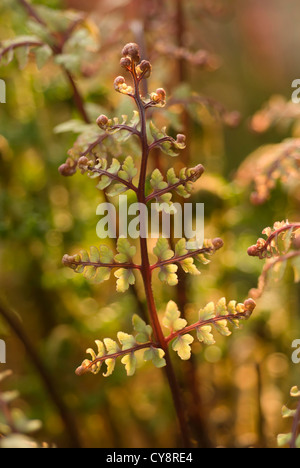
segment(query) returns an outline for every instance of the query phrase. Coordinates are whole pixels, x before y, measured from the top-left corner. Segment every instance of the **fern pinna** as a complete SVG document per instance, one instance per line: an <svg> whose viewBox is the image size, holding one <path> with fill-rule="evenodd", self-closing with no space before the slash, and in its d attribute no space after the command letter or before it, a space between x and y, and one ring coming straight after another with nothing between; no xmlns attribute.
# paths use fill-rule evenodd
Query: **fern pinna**
<svg viewBox="0 0 300 468"><path fill-rule="evenodd" d="M179 266L187 273L194 275L199 274L199 265L208 263L211 256L224 245L221 239L206 240L201 248L187 250L187 242L184 238L177 242L173 252L166 238L160 237L153 252L157 258L156 263L150 264L147 236L139 236L140 260L135 260L137 249L127 238L119 237L116 246L117 252L113 252L107 245L101 245L99 249L91 246L90 252L84 251L72 256L65 255L62 263L95 282L100 283L110 278L112 271L117 279L117 291L124 292L135 283L136 272L141 274L145 291L150 325L136 315L132 316L134 334L119 332L117 336L118 341L107 338L96 342L97 350L87 349L92 359L84 360L76 372L78 376L88 372L99 373L104 362L106 366L104 376L112 375L116 361L120 357L129 376L134 375L136 364L136 353L143 351L144 361L151 361L157 368L164 368L168 379L181 429L184 445L190 446L188 426L179 388L169 353L170 345L182 360L188 360L191 355L191 345L194 340L193 331L201 343L209 345L214 343L213 329L225 336L231 335L228 324L238 327L240 320L248 319L255 308L255 303L251 298L238 305L234 300L227 304L224 297L216 304L210 303L200 310L198 320L190 325L182 316L175 302L171 300L167 305L165 314L161 322L157 312L152 285L152 275L155 270L159 270L159 280L173 286L178 283L177 273ZM172 167L165 176L156 168L149 177L147 173L148 163L152 149L157 148L171 157L178 156L178 152L185 147L185 135L177 135L176 139L168 136L165 129L159 130L152 121L148 123L146 116L148 110L165 106L167 93L161 87L147 97L141 96L140 87L141 81L150 77L152 66L147 60L141 60L138 46L132 42L124 47L121 66L131 75L132 83L128 84L123 76L117 77L114 84L116 91L126 95L133 99L137 108L132 121L128 124L125 116L121 122L117 119L110 119L104 115L99 116L97 123L103 133L95 132L95 128L90 128L84 135L80 137L70 152L68 160L61 166L60 171L63 175L72 175L77 168L91 177L99 179L98 188L105 191L107 197L113 197L130 191L134 193L138 202L144 205L150 204L154 200L171 206L173 192L187 198L191 195L192 185L202 174L204 170L202 164L190 169L183 169L177 175ZM119 142L123 142L132 136L139 140L141 149L141 157L139 169L131 156L108 160L107 153L101 154L101 144L108 138L116 138Z"/></svg>

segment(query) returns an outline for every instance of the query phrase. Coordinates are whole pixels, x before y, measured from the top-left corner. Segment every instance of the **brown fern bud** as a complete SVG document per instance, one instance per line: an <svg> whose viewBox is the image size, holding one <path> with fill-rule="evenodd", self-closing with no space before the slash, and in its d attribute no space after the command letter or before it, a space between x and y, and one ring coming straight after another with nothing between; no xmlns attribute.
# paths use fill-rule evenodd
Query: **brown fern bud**
<svg viewBox="0 0 300 468"><path fill-rule="evenodd" d="M191 172L190 180L193 182L195 182L201 177L205 170L203 166L203 165L200 164L190 170Z"/></svg>
<svg viewBox="0 0 300 468"><path fill-rule="evenodd" d="M256 303L251 297L244 302L245 310L245 314L248 319L252 314L256 306Z"/></svg>
<svg viewBox="0 0 300 468"><path fill-rule="evenodd" d="M255 257L259 255L258 249L257 245L253 245L249 247L247 251L248 255L251 256Z"/></svg>
<svg viewBox="0 0 300 468"><path fill-rule="evenodd" d="M75 259L75 257L74 256L70 256L66 254L66 255L63 256L62 262L64 266L66 266L70 267L74 261Z"/></svg>
<svg viewBox="0 0 300 468"><path fill-rule="evenodd" d="M161 101L165 101L166 99L166 93L164 89L162 88L158 88L156 91L156 93Z"/></svg>
<svg viewBox="0 0 300 468"><path fill-rule="evenodd" d="M67 162L61 165L58 170L61 175L65 177L69 177L74 175L76 172L76 165L75 163L71 164L71 163L68 159Z"/></svg>
<svg viewBox="0 0 300 468"><path fill-rule="evenodd" d="M115 79L114 84L114 86L117 91L118 91L120 87L124 85L126 82L124 77L123 76L119 76Z"/></svg>
<svg viewBox="0 0 300 468"><path fill-rule="evenodd" d="M83 361L82 365L77 368L75 372L75 373L77 376L81 376L88 372L89 365L91 364L89 360L84 360L86 361Z"/></svg>
<svg viewBox="0 0 300 468"><path fill-rule="evenodd" d="M133 89L132 87L127 85L124 77L123 76L119 76L115 79L114 84L114 86L115 90L123 94L129 94L129 95L133 93Z"/></svg>
<svg viewBox="0 0 300 468"><path fill-rule="evenodd" d="M123 48L122 53L122 55L125 57L129 57L136 63L140 62L140 57L139 46L135 43L129 43Z"/></svg>
<svg viewBox="0 0 300 468"><path fill-rule="evenodd" d="M176 143L177 142L179 144L185 144L186 140L186 136L182 134L178 134L177 137Z"/></svg>
<svg viewBox="0 0 300 468"><path fill-rule="evenodd" d="M97 125L101 128L106 127L106 124L107 126L109 119L108 121L108 117L104 115L100 115L97 119L96 121Z"/></svg>
<svg viewBox="0 0 300 468"><path fill-rule="evenodd" d="M77 376L81 376L85 374L86 373L86 369L82 366L80 366L76 369L75 373Z"/></svg>
<svg viewBox="0 0 300 468"><path fill-rule="evenodd" d="M89 162L88 158L84 156L83 156L79 158L78 162L78 166L88 166Z"/></svg>
<svg viewBox="0 0 300 468"><path fill-rule="evenodd" d="M162 88L158 88L155 93L151 93L150 98L153 102L160 105L160 106L164 106L166 102L166 93L164 89Z"/></svg>
<svg viewBox="0 0 300 468"><path fill-rule="evenodd" d="M120 63L121 67L126 69L129 70L130 70L132 65L132 61L130 57L123 57L120 61Z"/></svg>
<svg viewBox="0 0 300 468"><path fill-rule="evenodd" d="M152 67L149 61L145 60L144 60L138 65L137 70L139 74L144 74L142 75L146 78L149 78L151 74L152 70Z"/></svg>
<svg viewBox="0 0 300 468"><path fill-rule="evenodd" d="M65 254L62 260L63 265L65 266L69 265L70 261L69 262L70 256L66 254L66 256Z"/></svg>
<svg viewBox="0 0 300 468"><path fill-rule="evenodd" d="M212 240L212 243L215 250L218 250L222 248L224 244L223 240L220 238L216 238Z"/></svg>
<svg viewBox="0 0 300 468"><path fill-rule="evenodd" d="M82 172L83 173L87 170L90 162L88 158L84 156L83 156L79 158L78 162L78 166L79 168Z"/></svg>

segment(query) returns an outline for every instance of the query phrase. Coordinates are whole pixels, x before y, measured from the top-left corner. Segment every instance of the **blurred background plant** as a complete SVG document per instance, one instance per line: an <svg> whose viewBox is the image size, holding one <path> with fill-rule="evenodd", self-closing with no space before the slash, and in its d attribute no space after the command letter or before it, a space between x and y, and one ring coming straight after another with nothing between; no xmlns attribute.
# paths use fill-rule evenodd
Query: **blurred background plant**
<svg viewBox="0 0 300 468"><path fill-rule="evenodd" d="M283 447L288 445L292 448L300 448L300 437L299 433L300 415L300 406L299 401L296 409L291 409L285 405L283 406L282 411L282 418L292 418L293 420L291 431L287 434L279 434L277 438L278 446ZM293 386L290 391L290 396L294 398L300 398L300 392L297 386Z"/></svg>
<svg viewBox="0 0 300 468"><path fill-rule="evenodd" d="M169 134L186 133L189 149L184 156L184 165L204 164L206 172L196 185L192 201L205 203L205 237L222 237L225 244L221 253L199 278L180 281L185 315L190 318L200 305L224 296L243 301L251 288L255 287L262 268L258 260L247 256L247 248L256 242L264 228L284 219L299 221L300 187L297 170L291 183L276 182L266 202L255 207L250 200L252 177L245 182L237 171L247 156L259 147L281 143L284 139L297 136L298 106L290 103L292 81L299 76L297 25L300 18L300 2L279 0L250 0L246 2L211 0L165 1L88 0L83 5L89 12L64 14L65 8L82 8L81 2L52 0L31 2L54 31L61 30L61 35L45 38L45 28L38 28L21 1L3 0L0 7L0 38L4 50L8 39L31 35L52 46L55 41L65 46L44 64L47 53L45 49L41 60L44 67L38 71L32 48L26 66L21 72L15 59L6 66L1 61L0 76L7 83L7 104L0 104L0 230L1 338L6 340L8 367L13 369L17 388L25 399L19 402L30 418L43 420L43 427L37 436L59 446L107 447L173 447L177 444L173 410L160 372L147 365L130 380L120 366L109 380L75 377L74 370L82 358L82 350L100 336L113 336L119 329L130 330L132 310L143 305L143 299L130 290L123 301L113 287L96 287L61 266L62 254L96 243L96 208L101 196L88 181L79 174L66 181L57 171L77 136L64 130L81 131L83 121L93 121L101 113L112 115L131 114L132 110L126 99L115 95L111 84L118 69L119 50L123 43L133 41L140 43L143 55L155 65L150 88L163 86L170 97L168 107L156 117L159 127L170 121ZM269 281L251 320L229 340L219 337L215 345L206 348L194 343L195 373L191 373L197 391L184 394L186 401L201 415L213 446L238 447L275 447L277 434L291 431L280 416L291 386L299 383L297 366L291 362L291 342L300 337L299 310L299 286L294 284L292 269L287 269L279 284ZM276 119L261 123L255 114L275 94L293 110L278 113ZM155 287L161 311L173 292L157 282ZM157 155L155 165L165 172L167 160Z"/></svg>
<svg viewBox="0 0 300 468"><path fill-rule="evenodd" d="M0 405L1 409L0 420L0 448L44 448L48 447L47 442L40 445L32 438L31 434L37 432L41 427L41 422L38 420L29 420L20 408L13 407L14 402L18 399L19 395L17 391L1 391L0 396ZM1 385L6 378L12 375L11 371L8 370L0 374L0 381Z"/></svg>

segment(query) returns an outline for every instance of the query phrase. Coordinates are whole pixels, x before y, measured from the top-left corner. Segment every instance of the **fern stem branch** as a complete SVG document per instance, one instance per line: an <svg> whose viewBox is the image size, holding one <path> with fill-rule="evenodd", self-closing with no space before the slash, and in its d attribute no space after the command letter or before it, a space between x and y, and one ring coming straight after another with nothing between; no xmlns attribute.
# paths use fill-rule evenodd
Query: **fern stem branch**
<svg viewBox="0 0 300 468"><path fill-rule="evenodd" d="M89 365L85 367L81 366L76 370L76 374L81 376L82 375L86 373L94 366L99 362L103 362L109 359L116 359L123 356L136 352L140 350L145 349L152 347L155 348L159 348L159 344L152 342L148 342L146 343L140 344L126 350L121 350L115 353L105 355L101 357L97 358L92 361L91 361Z"/></svg>
<svg viewBox="0 0 300 468"><path fill-rule="evenodd" d="M20 47L27 47L25 46L32 47L39 47L44 45L44 43L40 41L26 40L28 41L22 41L18 43L12 44L9 46L3 49L0 54L0 60L1 60L3 56L4 56L12 50L16 49Z"/></svg>
<svg viewBox="0 0 300 468"><path fill-rule="evenodd" d="M175 338L179 336L184 335L198 328L212 324L214 324L220 321L225 320L231 321L244 319L244 320L248 319L249 313L248 311L242 313L223 315L225 316L217 316L205 321L201 320L193 324L189 325L182 329L178 331L172 333L167 337L165 339L166 343L170 342Z"/></svg>
<svg viewBox="0 0 300 468"><path fill-rule="evenodd" d="M190 174L192 175L184 179L180 179L174 184L169 185L165 188L161 190L157 191L155 191L146 197L146 203L157 197L159 197L169 192L174 190L180 186L182 185L185 186L188 182L192 182L194 180L195 176L194 174Z"/></svg>
<svg viewBox="0 0 300 468"><path fill-rule="evenodd" d="M103 134L94 141L93 143L89 144L88 148L80 154L82 155L80 156L87 156L91 154L93 150L96 146L101 144L104 140L110 136L108 133L104 133L106 134Z"/></svg>
<svg viewBox="0 0 300 468"><path fill-rule="evenodd" d="M190 251L186 254L182 256L175 256L170 259L158 262L155 264L151 266L151 270L157 269L169 264L178 263L179 263L185 260L185 259L195 257L195 256L207 253L212 253L215 249L211 247L209 248L202 248L195 251Z"/></svg>
<svg viewBox="0 0 300 468"><path fill-rule="evenodd" d="M180 389L177 380L170 357L167 344L159 321L154 298L152 286L152 272L149 260L148 248L147 243L147 239L140 237L140 244L142 264L141 270L151 323L155 339L159 344L165 353L166 365L164 368L168 381L172 395L175 408L182 436L182 440L185 447L190 447L189 429L180 392ZM149 154L149 146L147 136L146 120L145 107L141 99L139 88L140 83L137 77L135 65L132 66L132 75L134 82L134 98L139 112L141 129L140 135L142 150L142 158L139 184L137 193L138 201L144 204L146 202L145 187L147 171L147 166Z"/></svg>
<svg viewBox="0 0 300 468"><path fill-rule="evenodd" d="M116 181L122 184L135 192L137 192L137 188L133 183L129 182L114 174L112 174L107 171L93 167L88 167L88 169L90 172L97 173L101 175L104 175L115 181Z"/></svg>
<svg viewBox="0 0 300 468"><path fill-rule="evenodd" d="M90 262L86 262L76 261L70 260L68 255L63 256L63 264L66 266L76 266L74 267L81 266L87 267L89 266L93 266L97 268L112 268L110 269L119 268L132 269L141 270L141 265L126 263L110 263Z"/></svg>
<svg viewBox="0 0 300 468"><path fill-rule="evenodd" d="M110 126L110 130L115 130L120 129L118 130L123 130L127 131L132 134L140 137L140 132L134 127L130 127L129 125L121 124L117 124L119 125L115 125L111 127Z"/></svg>
<svg viewBox="0 0 300 468"><path fill-rule="evenodd" d="M160 146L162 143L167 142L174 143L175 140L171 137L169 136L167 136L153 142L149 147L149 149L150 151L155 148Z"/></svg>

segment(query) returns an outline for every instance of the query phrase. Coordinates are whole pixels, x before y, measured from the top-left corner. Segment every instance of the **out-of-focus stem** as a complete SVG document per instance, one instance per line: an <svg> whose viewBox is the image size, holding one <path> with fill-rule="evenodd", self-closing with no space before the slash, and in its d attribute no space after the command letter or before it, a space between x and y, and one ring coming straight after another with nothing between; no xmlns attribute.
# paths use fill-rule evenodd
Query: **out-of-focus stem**
<svg viewBox="0 0 300 468"><path fill-rule="evenodd" d="M142 265L141 272L143 280L147 301L151 324L153 329L155 339L159 344L165 353L166 365L164 369L166 374L171 391L176 412L182 436L182 440L185 447L191 447L189 433L189 429L185 414L185 411L181 397L180 390L173 367L169 354L168 347L159 321L154 298L152 286L152 272L149 260L148 248L147 243L147 239L141 237L140 242ZM141 168L138 191L138 202L145 204L146 200L145 189L147 170L147 165L149 154L149 146L147 136L145 109L140 96L139 85L135 70L135 66L133 65L132 75L134 80L135 90L134 98L137 105L140 117L141 133L142 159Z"/></svg>
<svg viewBox="0 0 300 468"><path fill-rule="evenodd" d="M67 78L70 84L73 91L74 104L75 103L77 108L83 119L86 123L91 123L88 115L85 109L83 99L80 93L72 75L71 74L68 70L64 69L65 75Z"/></svg>
<svg viewBox="0 0 300 468"><path fill-rule="evenodd" d="M184 379L188 384L190 391L190 405L188 413L193 432L198 440L200 446L204 448L211 446L205 420L205 411L200 390L200 382L197 373L197 366L193 354L188 364L184 369ZM176 0L176 35L178 48L185 47L186 20L185 13L184 0ZM185 315L184 309L187 301L187 284L186 275L181 269L178 274L179 282L177 288L178 305L184 317ZM177 85L187 82L187 66L184 58L180 57L177 62ZM183 132L189 140L191 125L191 118L185 108L182 115L183 125ZM188 144L181 155L185 166L189 166L191 157Z"/></svg>

